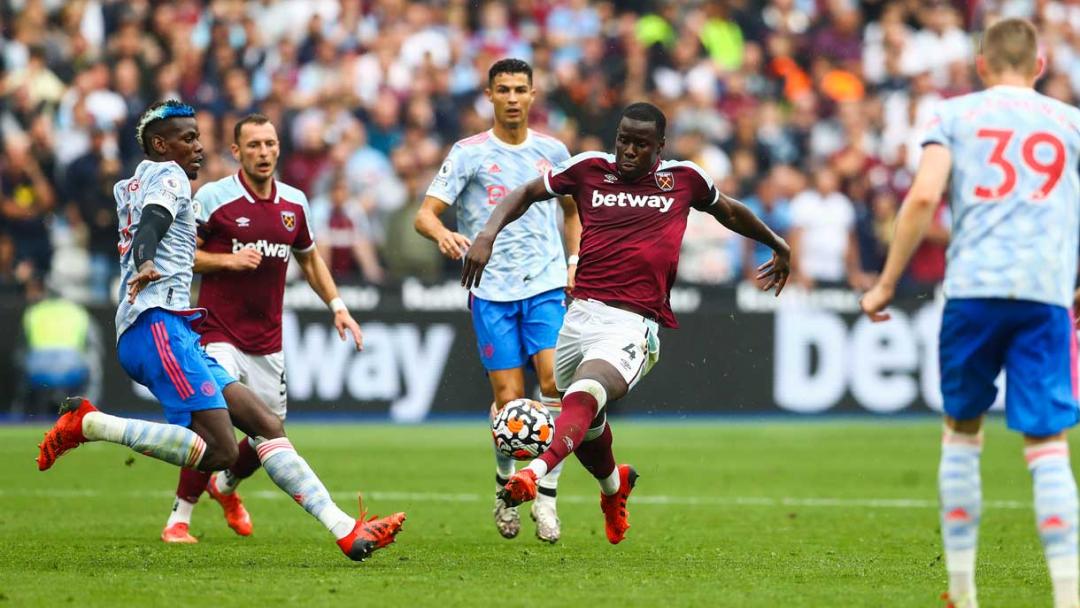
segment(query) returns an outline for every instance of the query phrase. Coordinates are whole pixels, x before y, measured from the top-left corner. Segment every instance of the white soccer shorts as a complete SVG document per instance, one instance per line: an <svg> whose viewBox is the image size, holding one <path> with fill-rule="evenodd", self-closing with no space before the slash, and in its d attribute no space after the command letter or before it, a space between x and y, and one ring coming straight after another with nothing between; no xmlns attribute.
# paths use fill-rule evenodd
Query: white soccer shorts
<svg viewBox="0 0 1080 608"><path fill-rule="evenodd" d="M286 416L287 406L287 397L284 355L281 351L266 355L253 355L242 352L230 343L214 342L205 346L206 352L216 360L230 375L250 388L268 407L276 415L283 420Z"/></svg>
<svg viewBox="0 0 1080 608"><path fill-rule="evenodd" d="M600 359L608 363L619 371L631 389L646 375L659 359L658 327L655 322L635 313L610 306L596 300L574 300L567 310L557 341L555 357L555 377L558 390L565 391L571 384L577 369L584 361Z"/></svg>

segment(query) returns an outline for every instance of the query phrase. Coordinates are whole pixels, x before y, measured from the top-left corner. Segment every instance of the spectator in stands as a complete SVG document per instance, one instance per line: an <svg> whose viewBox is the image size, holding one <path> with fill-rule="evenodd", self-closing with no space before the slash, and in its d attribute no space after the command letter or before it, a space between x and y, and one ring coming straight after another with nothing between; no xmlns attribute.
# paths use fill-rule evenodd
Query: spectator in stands
<svg viewBox="0 0 1080 608"><path fill-rule="evenodd" d="M319 250L337 282L355 282L362 277L368 283L381 283L384 278L384 272L378 258L370 220L368 214L374 210L375 204L372 195L357 197L350 193L348 178L340 171L332 177L328 196L313 200L311 204L314 230L318 240Z"/></svg>
<svg viewBox="0 0 1080 608"><path fill-rule="evenodd" d="M796 284L808 289L815 287L850 287L858 289L867 288L870 280L861 272L855 228L855 209L852 203L839 189L839 177L831 167L823 166L813 171L813 186L798 194L791 202L791 228L789 239L792 249L793 274Z"/></svg>
<svg viewBox="0 0 1080 608"><path fill-rule="evenodd" d="M15 244L15 264L26 261L32 266L34 274L44 277L50 270L52 253L48 225L56 200L55 191L49 178L42 170L37 160L31 153L29 140L24 134L6 137L0 175L0 213L6 230Z"/></svg>

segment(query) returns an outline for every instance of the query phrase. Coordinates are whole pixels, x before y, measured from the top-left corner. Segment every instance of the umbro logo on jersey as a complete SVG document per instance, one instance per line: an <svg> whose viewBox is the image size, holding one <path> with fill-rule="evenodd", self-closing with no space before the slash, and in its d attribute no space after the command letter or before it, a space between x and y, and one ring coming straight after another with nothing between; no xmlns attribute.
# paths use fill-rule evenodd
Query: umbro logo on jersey
<svg viewBox="0 0 1080 608"><path fill-rule="evenodd" d="M246 243L234 238L232 241L232 252L236 253L244 249L253 249L260 252L264 257L275 257L284 260L288 259L290 254L290 246L285 243L276 243L270 242L265 239L260 239L256 242Z"/></svg>
<svg viewBox="0 0 1080 608"><path fill-rule="evenodd" d="M607 183L615 183L618 181L618 177L616 175L608 173L604 175L604 181Z"/></svg>
<svg viewBox="0 0 1080 608"><path fill-rule="evenodd" d="M246 217L238 217L236 221L237 226L241 228L247 228L250 224L250 219Z"/></svg>
<svg viewBox="0 0 1080 608"><path fill-rule="evenodd" d="M598 190L594 190L592 196L592 206L597 207L601 206L614 207L647 207L659 209L661 213L667 213L675 202L675 198L655 195L638 195L626 192L612 193L603 193Z"/></svg>
<svg viewBox="0 0 1080 608"><path fill-rule="evenodd" d="M496 174L501 172L501 169L497 163L494 163L489 167L488 172L492 174Z"/></svg>

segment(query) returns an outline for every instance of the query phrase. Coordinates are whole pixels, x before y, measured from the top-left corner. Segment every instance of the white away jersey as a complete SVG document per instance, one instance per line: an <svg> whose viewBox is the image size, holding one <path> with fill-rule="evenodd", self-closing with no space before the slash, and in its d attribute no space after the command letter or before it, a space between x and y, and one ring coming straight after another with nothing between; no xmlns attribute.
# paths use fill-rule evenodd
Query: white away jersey
<svg viewBox="0 0 1080 608"><path fill-rule="evenodd" d="M471 240L480 232L496 205L512 190L542 175L550 168L569 158L568 150L559 140L530 130L524 142L518 145L508 144L500 140L489 130L455 143L426 194L456 207L459 230ZM566 266L557 201L551 199L533 204L522 217L506 226L497 237L489 263L485 268L482 284L472 289L474 296L491 301L518 301L548 291L566 286Z"/></svg>
<svg viewBox="0 0 1080 608"><path fill-rule="evenodd" d="M196 245L196 213L193 208L190 184L185 172L174 162L157 162L144 160L138 166L133 177L117 182L113 189L119 218L119 246L121 268L120 303L115 319L117 340L144 310L155 308L184 312L190 311L190 294ZM131 247L144 207L149 204L161 205L173 215L173 221L158 246L154 261L162 278L148 284L137 296L134 304L128 304L126 283L136 274Z"/></svg>
<svg viewBox="0 0 1080 608"><path fill-rule="evenodd" d="M1001 86L940 102L923 143L945 145L952 153L950 203L953 219L952 238L948 248L945 293L950 298L1004 298L1028 300L1071 307L1076 276L1080 228L1080 110L1026 88Z"/></svg>

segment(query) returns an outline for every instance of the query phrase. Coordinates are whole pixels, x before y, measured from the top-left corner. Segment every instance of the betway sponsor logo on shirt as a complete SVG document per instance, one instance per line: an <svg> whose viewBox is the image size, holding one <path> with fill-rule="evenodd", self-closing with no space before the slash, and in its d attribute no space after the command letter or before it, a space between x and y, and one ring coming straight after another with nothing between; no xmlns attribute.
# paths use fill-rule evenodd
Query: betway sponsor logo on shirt
<svg viewBox="0 0 1080 608"><path fill-rule="evenodd" d="M254 242L246 243L234 238L232 241L232 253L237 253L243 249L253 249L258 251L265 257L275 257L285 260L289 258L290 252L290 245L283 243L276 243L270 242L265 239L260 239Z"/></svg>
<svg viewBox="0 0 1080 608"><path fill-rule="evenodd" d="M627 192L605 193L594 189L592 196L592 207L598 207L602 206L613 207L646 207L659 209L661 213L667 213L675 201L674 197L654 195L640 195Z"/></svg>

